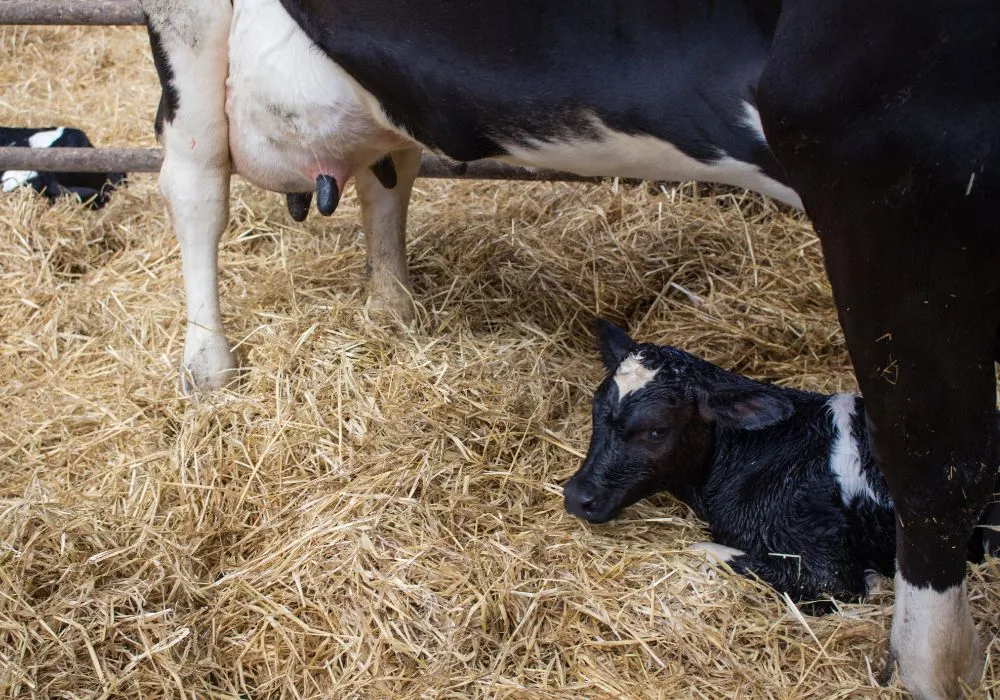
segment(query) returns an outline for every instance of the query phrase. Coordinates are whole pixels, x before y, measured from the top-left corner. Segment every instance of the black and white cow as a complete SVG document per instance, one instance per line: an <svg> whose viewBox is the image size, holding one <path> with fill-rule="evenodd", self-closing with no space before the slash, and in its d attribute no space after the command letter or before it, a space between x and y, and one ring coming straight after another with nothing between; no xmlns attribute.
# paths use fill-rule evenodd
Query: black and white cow
<svg viewBox="0 0 1000 700"><path fill-rule="evenodd" d="M68 194L75 196L92 208L101 208L106 204L112 191L124 181L126 173L57 173L17 170L0 171L0 182L5 193L27 186L44 195L51 201ZM0 127L0 147L65 148L90 148L92 144L84 132L78 129L67 127L26 128Z"/></svg>
<svg viewBox="0 0 1000 700"><path fill-rule="evenodd" d="M518 0L502 4L444 2L408 7L382 0L339 3L281 3L277 0L204 0L144 0L153 52L164 89L157 121L166 155L160 184L169 201L182 252L189 319L181 375L186 387L212 388L224 382L234 365L219 314L216 268L216 244L227 221L228 181L234 171L264 188L287 193L292 216L303 218L315 193L320 213L331 214L348 179L354 177L366 226L371 303L408 318L413 313L405 251L406 208L423 146L461 161L495 157L524 165L635 178L712 181L752 188L799 207L800 203L766 147L753 91L766 57L777 13L739 2L721 3L713 13L706 2L579 3L574 0Z"/></svg>
<svg viewBox="0 0 1000 700"><path fill-rule="evenodd" d="M331 213L347 179L353 175L364 208L373 302L398 310L408 303L404 239L406 205L422 145L461 161L489 157L589 174L665 179L703 179L742 185L806 207L820 237L840 316L866 405L867 422L897 513L897 600L891 643L903 682L919 698L957 697L961 681L977 684L984 660L965 590L965 545L999 471L994 362L1000 352L1000 237L992 206L1000 191L1000 5L991 0L915 0L904 7L851 0L507 0L237 0L141 0L164 90L159 121L166 154L161 179L180 242L189 322L181 369L188 387L211 388L226 380L234 365L218 311L217 244L228 218L228 181L233 170L263 186L291 194L290 211L301 218L314 191L321 213Z"/></svg>
<svg viewBox="0 0 1000 700"><path fill-rule="evenodd" d="M624 331L605 321L598 321L598 342L608 375L594 394L591 444L584 463L564 487L564 502L568 512L594 523L607 522L636 501L665 490L687 504L709 527L713 541L693 546L741 573L751 573L797 600L852 599L868 593L868 571L891 577L895 573L896 529L892 499L869 444L862 396L850 393L823 395L761 383L723 369L675 347L636 343ZM981 542L970 542L970 557L979 558Z"/></svg>

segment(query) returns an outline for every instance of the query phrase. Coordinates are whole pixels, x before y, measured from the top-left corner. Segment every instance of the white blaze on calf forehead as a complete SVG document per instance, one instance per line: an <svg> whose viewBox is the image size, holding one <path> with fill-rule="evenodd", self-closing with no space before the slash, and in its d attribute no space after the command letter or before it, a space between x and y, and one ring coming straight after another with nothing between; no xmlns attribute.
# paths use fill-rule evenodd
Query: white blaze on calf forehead
<svg viewBox="0 0 1000 700"><path fill-rule="evenodd" d="M956 697L959 679L975 688L979 683L984 659L978 634L969 611L968 598L965 582L939 592L929 586L919 587L909 583L898 571L896 577L894 615L891 636L891 645L903 683L916 699Z"/></svg>
<svg viewBox="0 0 1000 700"><path fill-rule="evenodd" d="M658 374L658 369L649 369L642 364L642 354L635 353L628 356L621 362L613 378L618 389L620 402L628 395L645 387Z"/></svg>
<svg viewBox="0 0 1000 700"><path fill-rule="evenodd" d="M843 504L848 507L858 496L864 496L876 503L881 502L873 491L863 471L857 437L853 431L853 422L856 412L856 395L849 393L840 393L829 398L828 404L834 431L834 439L831 447L830 468L838 483Z"/></svg>

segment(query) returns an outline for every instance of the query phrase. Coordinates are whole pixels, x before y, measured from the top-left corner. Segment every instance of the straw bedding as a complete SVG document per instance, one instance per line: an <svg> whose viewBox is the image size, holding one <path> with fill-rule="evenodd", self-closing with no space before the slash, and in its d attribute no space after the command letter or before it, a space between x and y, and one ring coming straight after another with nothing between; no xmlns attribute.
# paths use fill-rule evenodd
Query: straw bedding
<svg viewBox="0 0 1000 700"><path fill-rule="evenodd" d="M420 181L413 200L409 247L420 310L418 322L404 329L370 318L360 289L365 250L352 195L334 218L293 225L280 198L234 180L233 220L221 251L223 312L248 371L239 388L194 400L177 395L176 372L184 330L178 250L152 176L133 176L132 185L96 214L63 201L52 208L27 191L0 201L0 657L0 695L7 697L305 698L628 697L842 698L903 696L898 687L876 689L893 602L886 592L822 618L805 617L761 585L706 566L683 549L706 534L685 508L665 496L629 509L616 524L591 528L562 512L560 484L577 468L589 436L589 394L602 374L586 324L597 313L629 324L639 338L675 344L726 366L785 385L831 391L854 386L816 241L804 219L753 196L708 189ZM142 31L133 29L0 29L0 124L83 127L98 145L152 145L151 124L158 89ZM1000 625L995 563L971 568L974 614L990 640ZM995 693L1000 667L990 644L985 687Z"/></svg>

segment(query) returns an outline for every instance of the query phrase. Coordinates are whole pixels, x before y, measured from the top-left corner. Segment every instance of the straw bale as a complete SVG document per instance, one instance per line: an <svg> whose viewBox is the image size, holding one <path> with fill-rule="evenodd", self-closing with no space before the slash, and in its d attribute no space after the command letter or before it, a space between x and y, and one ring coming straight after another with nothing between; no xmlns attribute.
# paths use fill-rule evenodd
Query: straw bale
<svg viewBox="0 0 1000 700"><path fill-rule="evenodd" d="M420 314L414 325L400 329L369 318L361 288L365 249L352 193L336 217L292 224L280 198L235 180L232 222L221 249L223 314L248 370L239 388L200 398L178 396L175 376L184 330L178 250L153 177L138 176L100 213L18 192L0 200L0 595L0 694L4 697L329 698L823 698L902 697L900 688L876 689L891 612L891 591L823 618L803 616L762 585L707 566L683 549L707 534L684 507L664 496L631 508L613 525L593 528L563 513L560 485L578 466L589 435L589 397L601 374L587 323L597 313L628 324L643 339L673 343L734 369L790 386L830 391L854 387L816 241L805 219L754 196L712 188L420 181L413 198L409 248ZM98 145L149 146L158 87L141 29L0 28L0 124L81 126ZM1000 629L995 563L972 568L973 613L986 631ZM995 693L1000 669L991 644L985 685Z"/></svg>

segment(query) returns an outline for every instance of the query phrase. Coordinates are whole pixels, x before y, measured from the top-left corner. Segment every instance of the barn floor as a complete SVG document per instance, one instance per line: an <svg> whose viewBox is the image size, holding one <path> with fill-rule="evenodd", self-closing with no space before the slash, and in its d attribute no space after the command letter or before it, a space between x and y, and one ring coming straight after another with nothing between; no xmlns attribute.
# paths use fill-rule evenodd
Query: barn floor
<svg viewBox="0 0 1000 700"><path fill-rule="evenodd" d="M821 698L902 697L899 687L876 688L893 607L890 594L821 618L803 616L761 585L706 567L683 549L706 534L685 508L665 497L630 508L615 525L589 527L562 512L560 484L575 470L588 443L589 396L601 373L586 323L597 313L628 323L639 338L676 344L734 369L791 386L831 391L854 385L815 240L804 220L752 196L668 188L420 181L413 200L409 247L421 314L414 326L399 328L369 319L360 289L365 253L353 194L333 219L293 224L280 198L235 180L232 224L221 251L224 315L248 369L240 387L195 400L178 396L176 380L184 330L178 250L152 176L138 176L100 213L63 202L51 208L27 191L0 199L0 659L0 697L327 698ZM139 29L0 29L0 124L82 126L98 145L153 145L150 126L159 92L143 34ZM1000 625L996 562L970 570L974 612L989 644L986 692L1000 691L1000 666L994 636Z"/></svg>

